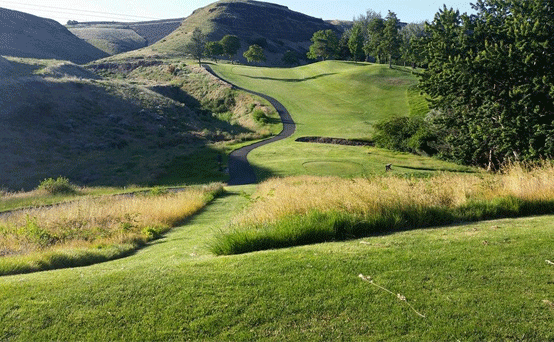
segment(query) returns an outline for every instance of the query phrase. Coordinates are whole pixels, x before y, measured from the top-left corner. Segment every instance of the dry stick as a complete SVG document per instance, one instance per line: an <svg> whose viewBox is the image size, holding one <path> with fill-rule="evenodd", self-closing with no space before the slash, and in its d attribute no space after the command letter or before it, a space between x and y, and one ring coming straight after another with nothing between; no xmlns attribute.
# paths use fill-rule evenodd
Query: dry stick
<svg viewBox="0 0 554 342"><path fill-rule="evenodd" d="M554 265L554 262L550 261L551 260L546 260L546 263L552 265Z"/></svg>
<svg viewBox="0 0 554 342"><path fill-rule="evenodd" d="M405 302L415 313L421 317L425 318L426 316L420 313L409 303L407 301L406 297L400 294L396 294L389 290L377 284L368 276L367 277L362 274L359 274L359 277L364 281L368 282L373 285L391 294L396 296L398 300Z"/></svg>

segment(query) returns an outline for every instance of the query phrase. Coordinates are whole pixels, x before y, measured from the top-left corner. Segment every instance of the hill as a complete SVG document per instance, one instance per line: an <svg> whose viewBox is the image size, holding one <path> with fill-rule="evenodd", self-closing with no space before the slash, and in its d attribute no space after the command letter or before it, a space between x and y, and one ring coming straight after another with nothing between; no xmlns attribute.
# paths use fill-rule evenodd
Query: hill
<svg viewBox="0 0 554 342"><path fill-rule="evenodd" d="M107 53L111 55L134 50L151 45L165 37L178 28L183 19L176 19L129 23L107 22L87 22L72 24L66 26L73 34Z"/></svg>
<svg viewBox="0 0 554 342"><path fill-rule="evenodd" d="M13 68L13 67L9 61L4 58L0 56L0 76L4 76L10 73Z"/></svg>
<svg viewBox="0 0 554 342"><path fill-rule="evenodd" d="M107 54L82 40L77 37L60 24L53 20L42 18L21 12L0 8L0 14L2 29L0 32L0 55L8 56L34 58L66 60L81 64L105 57Z"/></svg>
<svg viewBox="0 0 554 342"><path fill-rule="evenodd" d="M245 61L241 54L252 44L256 43L264 48L270 64L279 63L283 53L289 50L295 51L304 56L309 47L312 34L319 30L338 30L337 27L322 20L297 12L289 10L287 7L271 3L248 0L222 0L196 10L182 22L181 26L172 33L143 52L151 51L155 53L181 54L192 33L195 28L200 28L207 37L208 42L219 40L226 35L235 35L239 37L242 45L236 57L241 61Z"/></svg>
<svg viewBox="0 0 554 342"><path fill-rule="evenodd" d="M124 186L131 184L176 184L226 179L226 174L219 170L216 157L218 147L213 144L232 141L239 136L243 139L260 138L256 134L264 127L254 122L251 111L264 107L250 97L245 97L231 90L229 85L218 80L201 69L180 64L176 66L160 61L127 65L125 70L116 69L113 75L101 76L76 64L62 61L10 58L9 63L14 66L9 78L0 78L0 189L17 190L34 188L45 178L63 176L80 185L101 185ZM104 65L103 74L110 74L109 65ZM122 80L128 76L132 81Z"/></svg>

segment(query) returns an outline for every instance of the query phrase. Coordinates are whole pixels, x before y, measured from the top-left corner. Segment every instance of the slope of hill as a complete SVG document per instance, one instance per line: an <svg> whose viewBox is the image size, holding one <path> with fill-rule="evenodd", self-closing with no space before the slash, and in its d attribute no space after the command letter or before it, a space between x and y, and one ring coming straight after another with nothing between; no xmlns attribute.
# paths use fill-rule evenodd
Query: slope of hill
<svg viewBox="0 0 554 342"><path fill-rule="evenodd" d="M90 26L84 27L69 28L70 32L106 53L111 55L138 49L146 46L146 40L131 29L127 27L109 26Z"/></svg>
<svg viewBox="0 0 554 342"><path fill-rule="evenodd" d="M68 60L79 64L102 58L107 56L107 54L75 36L63 26L53 20L38 17L21 12L0 8L0 55L19 57Z"/></svg>
<svg viewBox="0 0 554 342"><path fill-rule="evenodd" d="M191 34L196 27L200 28L207 37L208 41L221 40L226 34L235 35L240 38L242 47L237 56L239 60L244 61L242 54L251 44L256 43L263 46L269 63L275 63L279 62L284 52L288 50L298 51L303 56L311 43L310 39L315 31L328 29L337 30L335 26L322 20L289 10L287 7L271 3L248 0L222 0L197 10L182 22L181 26L168 36L150 47L151 51L158 53L182 54L185 46L190 40Z"/></svg>
<svg viewBox="0 0 554 342"><path fill-rule="evenodd" d="M227 179L226 174L219 169L216 157L218 151L214 144L228 142L238 138L245 139L259 138L256 133L266 128L245 123L252 115L252 110L264 106L250 98L245 98L232 91L230 86L195 68L183 65L175 66L160 61L135 69L134 73L142 72L152 77L148 81L135 73L131 81L124 80L126 73L119 71L112 77L102 78L93 72L73 63L49 60L30 60L9 57L8 61L17 66L8 77L0 79L0 189L17 190L34 188L45 178L63 176L80 185L101 185L124 186L131 184L166 184ZM205 90L198 99L176 84L185 84Z"/></svg>
<svg viewBox="0 0 554 342"><path fill-rule="evenodd" d="M9 61L4 58L0 56L0 76L4 76L10 73L13 68L13 67Z"/></svg>
<svg viewBox="0 0 554 342"><path fill-rule="evenodd" d="M111 55L134 50L153 44L171 33L179 26L183 19L175 19L130 23L106 22L86 22L68 25L66 26L72 33L105 52Z"/></svg>

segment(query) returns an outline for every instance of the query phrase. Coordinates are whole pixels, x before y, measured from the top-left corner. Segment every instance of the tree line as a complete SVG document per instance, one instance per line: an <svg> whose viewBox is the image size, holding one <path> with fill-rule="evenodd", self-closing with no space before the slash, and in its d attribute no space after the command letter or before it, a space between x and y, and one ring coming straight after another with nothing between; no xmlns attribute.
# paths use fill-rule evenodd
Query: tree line
<svg viewBox="0 0 554 342"><path fill-rule="evenodd" d="M310 59L315 60L338 59L342 60L365 61L381 63L388 63L391 68L393 63L408 63L413 66L423 64L423 58L419 50L415 48L415 42L424 35L424 23L413 23L407 24L401 23L396 14L390 10L385 18L369 9L366 14L354 19L352 27L339 35L335 30L323 30L315 32L311 40L312 44L306 56Z"/></svg>
<svg viewBox="0 0 554 342"><path fill-rule="evenodd" d="M240 39L235 35L227 35L218 41L207 41L205 36L199 28L195 28L192 34L190 42L185 45L185 53L189 54L201 64L201 59L207 57L217 62L218 58L226 55L231 61L235 57L241 47ZM249 46L243 55L249 63L254 62L263 62L267 60L262 46L264 42L260 40Z"/></svg>
<svg viewBox="0 0 554 342"><path fill-rule="evenodd" d="M407 151L431 154L463 164L480 166L493 170L501 168L505 163L520 162L532 162L545 159L552 159L554 155L554 70L551 66L554 61L554 3L542 0L479 0L472 5L476 13L469 15L450 8L444 7L436 13L433 21L425 24L422 36L412 42L427 66L421 74L419 86L420 90L429 96L431 111L423 118L394 118L378 124L376 138L383 146L398 145L393 147Z"/></svg>

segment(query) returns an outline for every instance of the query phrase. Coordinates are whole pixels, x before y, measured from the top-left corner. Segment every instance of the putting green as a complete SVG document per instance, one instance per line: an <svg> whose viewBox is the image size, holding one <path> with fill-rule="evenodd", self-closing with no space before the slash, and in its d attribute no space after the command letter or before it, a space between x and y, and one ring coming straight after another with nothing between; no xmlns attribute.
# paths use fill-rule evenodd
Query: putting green
<svg viewBox="0 0 554 342"><path fill-rule="evenodd" d="M303 163L303 167L311 174L320 176L329 175L335 175L352 176L361 174L363 171L363 166L357 163L346 161L312 161Z"/></svg>

